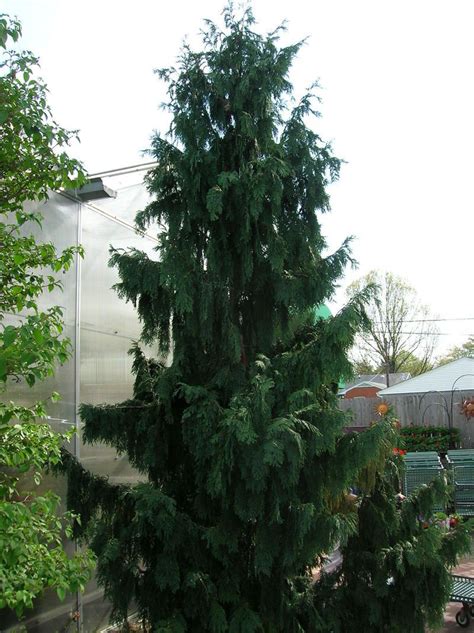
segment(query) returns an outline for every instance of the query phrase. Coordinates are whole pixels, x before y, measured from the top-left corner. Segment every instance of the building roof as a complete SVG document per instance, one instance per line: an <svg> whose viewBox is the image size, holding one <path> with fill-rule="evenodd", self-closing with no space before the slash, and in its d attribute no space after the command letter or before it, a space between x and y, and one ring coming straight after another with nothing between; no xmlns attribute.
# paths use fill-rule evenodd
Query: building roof
<svg viewBox="0 0 474 633"><path fill-rule="evenodd" d="M360 381L354 384L350 384L349 386L346 386L345 391L346 392L355 388L375 387L380 389L384 387L385 383L379 381L371 380L363 380L365 381Z"/></svg>
<svg viewBox="0 0 474 633"><path fill-rule="evenodd" d="M318 306L314 308L314 312L315 322L322 319L323 320L329 319L332 315L332 314L328 307L324 304L319 304Z"/></svg>
<svg viewBox="0 0 474 633"><path fill-rule="evenodd" d="M441 366L410 379L382 390L378 392L378 396L382 397L396 395L426 393L431 391L444 392L451 392L453 389L458 390L474 390L474 358L465 357Z"/></svg>
<svg viewBox="0 0 474 633"><path fill-rule="evenodd" d="M386 387L386 375L381 373L377 374L363 375L358 375L355 379L350 382L346 383L343 387L339 389L338 395L342 395L355 388L375 387L379 389ZM394 385L409 378L411 374L404 372L397 373L393 373L389 374L389 384Z"/></svg>

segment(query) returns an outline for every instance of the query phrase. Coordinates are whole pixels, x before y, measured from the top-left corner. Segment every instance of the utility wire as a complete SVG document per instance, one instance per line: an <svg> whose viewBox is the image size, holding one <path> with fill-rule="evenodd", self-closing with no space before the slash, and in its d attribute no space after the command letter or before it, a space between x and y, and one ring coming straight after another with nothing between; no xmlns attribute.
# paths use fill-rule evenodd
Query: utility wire
<svg viewBox="0 0 474 633"><path fill-rule="evenodd" d="M396 334L411 335L415 335L444 336L474 336L474 333L469 333L451 332L447 333L439 332L423 332L417 331L409 332L401 331ZM374 330L374 333L379 334L384 334L390 332L390 328L385 330Z"/></svg>
<svg viewBox="0 0 474 633"><path fill-rule="evenodd" d="M419 319L401 319L397 320L397 323L415 323L436 322L459 321L474 321L474 317L457 317L455 318L441 318ZM384 321L378 320L374 320L374 322L380 323Z"/></svg>

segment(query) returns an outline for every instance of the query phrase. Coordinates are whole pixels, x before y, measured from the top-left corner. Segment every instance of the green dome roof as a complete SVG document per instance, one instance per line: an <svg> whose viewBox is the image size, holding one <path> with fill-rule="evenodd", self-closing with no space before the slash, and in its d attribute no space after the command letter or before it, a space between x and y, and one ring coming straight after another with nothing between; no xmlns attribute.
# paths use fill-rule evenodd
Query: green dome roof
<svg viewBox="0 0 474 633"><path fill-rule="evenodd" d="M321 304L314 309L315 322L322 319L322 320L326 320L332 316L332 314L328 307L324 304Z"/></svg>

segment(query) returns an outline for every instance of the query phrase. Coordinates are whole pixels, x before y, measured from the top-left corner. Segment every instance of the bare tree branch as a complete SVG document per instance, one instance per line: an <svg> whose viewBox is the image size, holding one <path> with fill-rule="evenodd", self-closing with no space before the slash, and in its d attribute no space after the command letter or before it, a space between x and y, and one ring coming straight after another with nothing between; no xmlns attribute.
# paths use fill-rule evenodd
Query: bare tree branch
<svg viewBox="0 0 474 633"><path fill-rule="evenodd" d="M414 375L421 373L431 367L438 336L437 324L425 320L430 317L429 309L420 303L414 288L400 278L390 273L372 272L350 285L346 293L351 297L368 284L375 284L378 289L374 298L365 308L372 324L366 332L360 335L354 357L370 361L376 368L393 373L400 371L409 371Z"/></svg>

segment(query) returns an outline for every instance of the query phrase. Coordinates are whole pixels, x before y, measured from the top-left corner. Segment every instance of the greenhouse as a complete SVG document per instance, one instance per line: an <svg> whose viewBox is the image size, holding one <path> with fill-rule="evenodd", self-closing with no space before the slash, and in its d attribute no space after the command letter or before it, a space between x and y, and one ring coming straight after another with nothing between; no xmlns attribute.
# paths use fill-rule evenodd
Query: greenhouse
<svg viewBox="0 0 474 633"><path fill-rule="evenodd" d="M111 482L136 482L137 476L125 457L117 455L114 449L104 446L83 446L80 437L80 422L76 413L80 403L116 402L128 397L132 387L131 358L128 353L133 341L139 338L140 330L136 312L131 305L120 299L112 288L118 279L116 270L108 266L109 247L120 248L137 247L151 255L156 244L156 237L137 233L133 224L135 215L150 200L142 179L151 165L145 164L90 176L92 180L79 191L55 192L39 209L44 217L41 240L53 242L58 250L74 244L82 244L85 251L84 259L76 258L75 266L64 274L62 292L56 291L41 298L44 303L61 305L64 310L65 333L73 343L73 357L51 379L35 386L35 397L47 397L52 390L61 393L62 399L48 409L50 425L59 432L76 425L79 432L69 449L94 473L108 476ZM30 631L73 630L75 618L83 623L83 630L92 631L107 625L110 611L95 583L91 582L84 594L78 593L61 603L54 592L48 592L39 600L33 616L29 615L25 623ZM66 481L48 476L41 487L54 490L64 497ZM14 387L14 400L28 403L33 395L25 384ZM12 615L7 621L0 621L0 630L8 632L15 629L15 619Z"/></svg>

